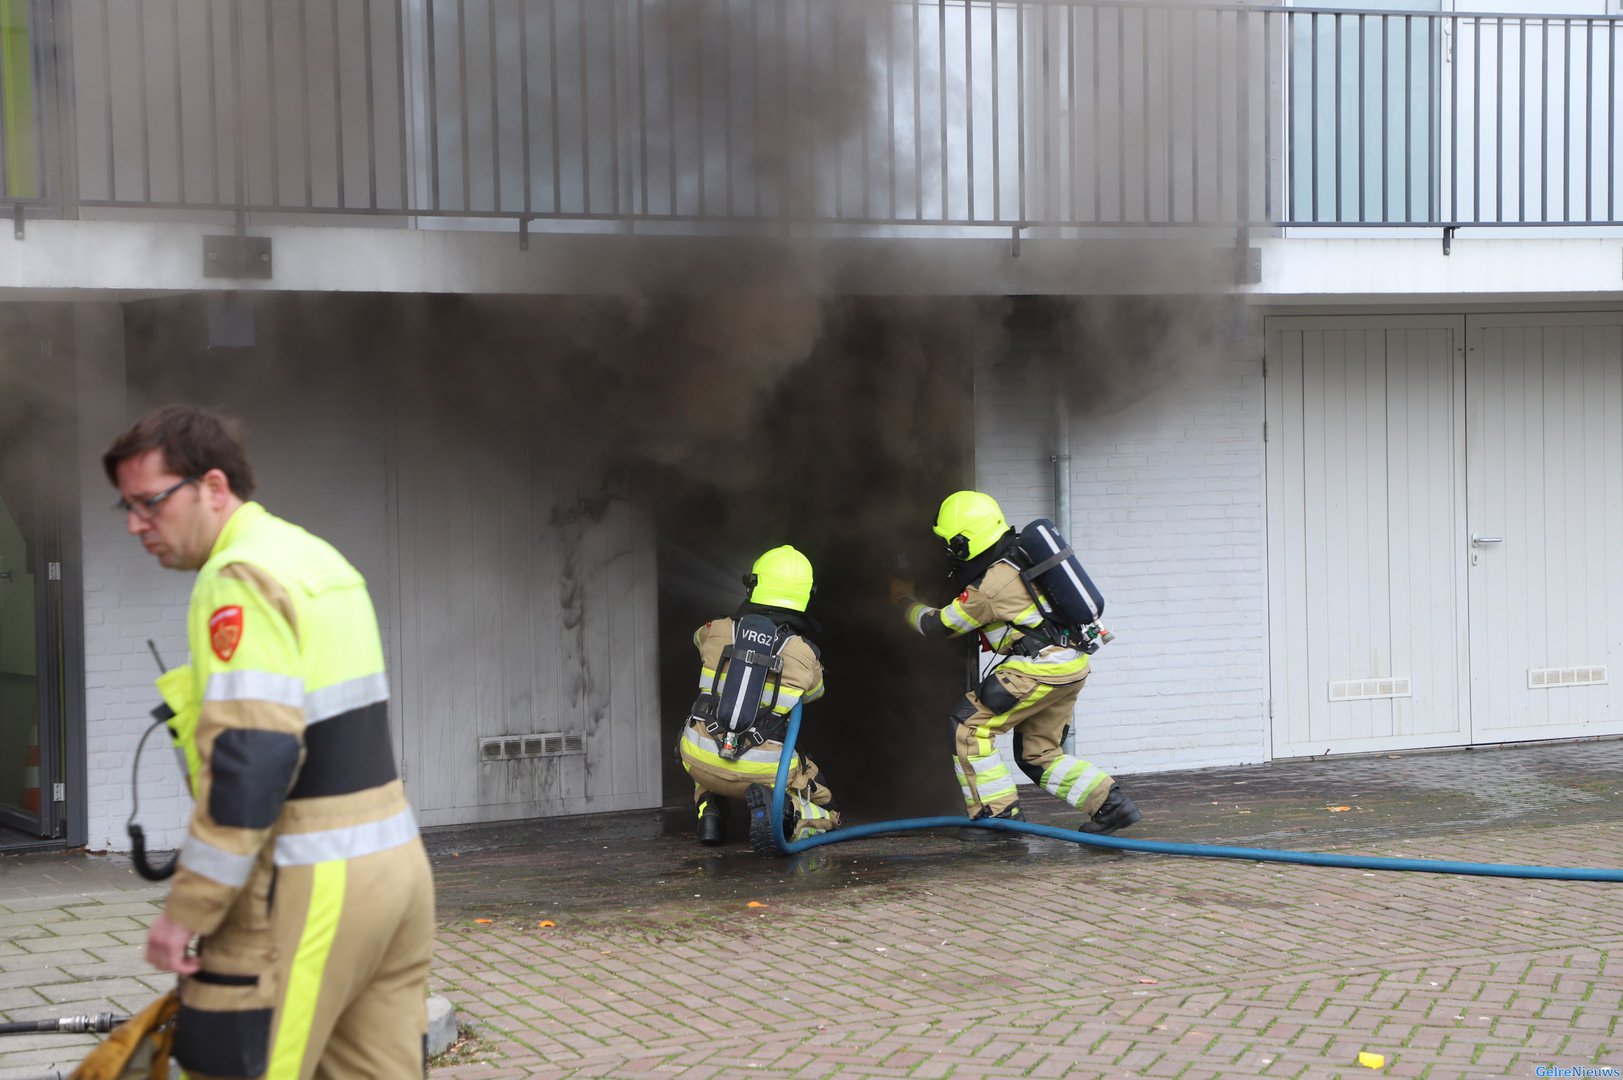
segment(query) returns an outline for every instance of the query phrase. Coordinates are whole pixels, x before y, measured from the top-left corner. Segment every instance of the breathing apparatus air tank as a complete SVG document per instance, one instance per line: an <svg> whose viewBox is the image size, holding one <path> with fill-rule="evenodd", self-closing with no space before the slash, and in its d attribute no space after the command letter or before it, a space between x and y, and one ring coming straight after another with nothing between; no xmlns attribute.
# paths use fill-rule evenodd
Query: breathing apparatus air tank
<svg viewBox="0 0 1623 1080"><path fill-rule="evenodd" d="M1047 623L1064 637L1071 646L1091 653L1110 640L1111 635L1097 626L1106 605L1102 594L1091 580L1068 542L1050 519L1040 518L1031 522L1020 531L1017 542L1026 564L1020 571L1023 580Z"/></svg>
<svg viewBox="0 0 1623 1080"><path fill-rule="evenodd" d="M730 761L764 740L755 725L763 707L769 711L775 703L780 688L783 663L780 653L788 637L780 636L774 623L763 615L744 615L735 622L733 642L723 648L718 670L709 692L701 697L695 711L717 743L721 757ZM762 705L769 679L773 679L773 691L770 703Z"/></svg>

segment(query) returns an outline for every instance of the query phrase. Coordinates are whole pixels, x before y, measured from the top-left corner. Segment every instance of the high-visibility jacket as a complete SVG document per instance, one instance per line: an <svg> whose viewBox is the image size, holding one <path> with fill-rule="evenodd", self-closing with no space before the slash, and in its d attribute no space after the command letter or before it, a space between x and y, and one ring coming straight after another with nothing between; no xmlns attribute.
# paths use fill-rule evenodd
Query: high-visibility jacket
<svg viewBox="0 0 1623 1080"><path fill-rule="evenodd" d="M770 785L775 775L788 713L798 704L813 703L825 693L823 666L817 648L803 636L791 635L778 653L783 662L781 677L769 679L762 693L761 705L772 709L772 723L763 719L757 726L769 741L762 746L749 748L736 759L723 759L714 738L698 723L689 724L683 735L682 753L711 766L753 776L757 781ZM699 693L710 694L716 683L723 649L734 642L734 619L724 618L705 623L694 633L693 641L701 656ZM798 754L791 768L798 767Z"/></svg>
<svg viewBox="0 0 1623 1080"><path fill-rule="evenodd" d="M911 626L925 636L954 637L978 631L991 650L1005 657L999 664L1000 670L1025 674L1040 682L1059 686L1086 678L1090 658L1079 650L1050 644L1040 633L1044 619L1014 563L1000 559L950 603L938 609L917 602L910 605L905 616Z"/></svg>
<svg viewBox="0 0 1623 1080"><path fill-rule="evenodd" d="M188 612L189 678L169 673L159 687L177 714L171 725L187 758L195 804L165 910L168 918L203 936L202 972L183 979L175 1055L191 1073L238 1076L309 1077L329 1039L360 1041L367 1060L392 1062L375 1074L410 1073L419 1057L432 929L432 878L392 750L381 637L363 577L331 545L249 501L232 513L196 579ZM357 1034L346 1031L341 1013L358 996L401 990L397 1023ZM399 988L370 983L403 956L409 973Z"/></svg>

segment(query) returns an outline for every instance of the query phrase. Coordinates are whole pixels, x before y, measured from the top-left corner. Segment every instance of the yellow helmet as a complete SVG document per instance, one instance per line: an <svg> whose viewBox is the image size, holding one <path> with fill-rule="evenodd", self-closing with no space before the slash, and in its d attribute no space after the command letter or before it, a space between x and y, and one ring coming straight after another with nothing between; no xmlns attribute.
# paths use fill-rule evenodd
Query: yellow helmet
<svg viewBox="0 0 1623 1080"><path fill-rule="evenodd" d="M972 559L984 552L1005 534L1010 528L997 502L990 496L981 492L965 490L952 493L942 502L933 532L944 541L953 557L962 560Z"/></svg>
<svg viewBox="0 0 1623 1080"><path fill-rule="evenodd" d="M813 569L808 559L793 546L784 545L765 552L755 561L750 574L745 576L745 584L750 587L749 600L753 603L804 612L814 590Z"/></svg>

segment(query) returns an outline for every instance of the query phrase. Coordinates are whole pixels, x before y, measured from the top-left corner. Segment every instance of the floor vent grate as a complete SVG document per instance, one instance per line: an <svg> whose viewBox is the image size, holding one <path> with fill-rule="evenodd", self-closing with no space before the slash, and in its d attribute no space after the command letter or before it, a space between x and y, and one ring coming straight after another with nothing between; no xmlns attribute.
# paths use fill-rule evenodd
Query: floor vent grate
<svg viewBox="0 0 1623 1080"><path fill-rule="evenodd" d="M1331 681L1327 686L1330 702L1411 697L1411 679L1405 676Z"/></svg>
<svg viewBox="0 0 1623 1080"><path fill-rule="evenodd" d="M1604 665L1579 666L1536 669L1528 670L1528 689L1535 689L1604 684L1608 682L1607 669Z"/></svg>
<svg viewBox="0 0 1623 1080"><path fill-rule="evenodd" d="M481 738L478 742L479 761L499 761L576 755L584 753L584 738L578 733L551 732Z"/></svg>

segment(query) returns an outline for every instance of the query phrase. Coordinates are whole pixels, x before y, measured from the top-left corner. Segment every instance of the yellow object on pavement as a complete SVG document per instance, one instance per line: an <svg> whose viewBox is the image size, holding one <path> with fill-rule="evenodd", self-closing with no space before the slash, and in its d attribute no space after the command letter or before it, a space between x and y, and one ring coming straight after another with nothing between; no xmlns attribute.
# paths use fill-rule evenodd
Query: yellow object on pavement
<svg viewBox="0 0 1623 1080"><path fill-rule="evenodd" d="M1375 1053L1365 1052L1358 1053L1358 1064L1373 1069L1380 1069L1384 1067L1385 1062L1384 1055Z"/></svg>

